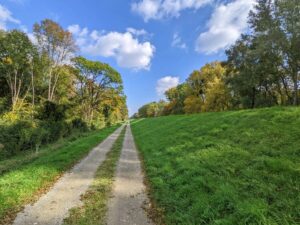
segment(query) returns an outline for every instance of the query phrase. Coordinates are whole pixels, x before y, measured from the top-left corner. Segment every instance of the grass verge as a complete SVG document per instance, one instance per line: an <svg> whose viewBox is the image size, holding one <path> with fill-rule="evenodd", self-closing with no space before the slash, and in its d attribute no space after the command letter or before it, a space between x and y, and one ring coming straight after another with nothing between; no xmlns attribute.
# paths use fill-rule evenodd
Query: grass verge
<svg viewBox="0 0 300 225"><path fill-rule="evenodd" d="M7 163L6 172L0 176L0 224L7 224L11 223L17 212L21 210L23 205L35 201L43 193L50 188L55 181L67 170L71 168L75 163L86 155L90 150L107 137L118 127L113 125L113 127L105 128L99 131L90 132L88 136L81 137L75 140L70 139L61 142L58 148L54 150L49 147L45 150L41 150L42 154L37 157L26 157L23 162L22 159L18 158L20 167L15 166L12 168L11 163Z"/></svg>
<svg viewBox="0 0 300 225"><path fill-rule="evenodd" d="M59 139L59 140L54 143L49 144L44 146L37 152L34 150L27 150L19 153L19 154L9 158L4 159L0 159L0 176L7 172L11 171L11 170L19 168L24 165L32 162L38 158L51 152L55 151L60 150L60 148L72 143L74 140L85 137L89 136L95 133L95 131L92 131L88 132L77 132L68 137Z"/></svg>
<svg viewBox="0 0 300 225"><path fill-rule="evenodd" d="M293 225L300 224L300 107L283 107L281 108L274 108L215 113L205 113L194 115L172 116L132 121L132 129L138 149L142 154L147 178L149 182L151 199L155 202L159 212L163 211L165 224L206 224L277 225Z"/></svg>
<svg viewBox="0 0 300 225"><path fill-rule="evenodd" d="M87 192L82 197L83 206L77 207L70 210L70 216L64 221L64 225L102 225L106 224L105 218L106 220L107 205L109 194L111 193L113 181L114 176L117 163L120 156L126 128L124 128L117 139L112 148L107 154L105 161L101 165L98 169L96 173L95 179L93 183Z"/></svg>

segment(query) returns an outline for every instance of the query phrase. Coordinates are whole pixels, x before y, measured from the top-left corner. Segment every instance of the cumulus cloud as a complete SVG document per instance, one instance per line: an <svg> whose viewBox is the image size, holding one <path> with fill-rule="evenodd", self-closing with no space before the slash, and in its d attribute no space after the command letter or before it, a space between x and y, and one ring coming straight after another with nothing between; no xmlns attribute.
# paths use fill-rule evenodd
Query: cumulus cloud
<svg viewBox="0 0 300 225"><path fill-rule="evenodd" d="M139 30L134 28L128 27L130 28L125 29L127 30L127 32L134 34L132 35L141 36L147 36L148 34L148 32L146 30L142 29Z"/></svg>
<svg viewBox="0 0 300 225"><path fill-rule="evenodd" d="M163 96L165 92L171 88L176 87L179 83L179 77L178 77L167 76L162 78L157 81L156 90L156 91L159 96Z"/></svg>
<svg viewBox="0 0 300 225"><path fill-rule="evenodd" d="M128 28L126 32L122 33L118 32L114 32L96 31L97 30L90 31L86 28L82 28L78 25L72 25L67 28L74 36L76 40L76 44L80 47L82 52L94 56L111 57L115 58L119 66L133 69L137 70L144 69L150 69L151 61L154 55L155 47L151 43L147 41L143 42L139 40L139 36L148 33L144 30L137 30L132 28Z"/></svg>
<svg viewBox="0 0 300 225"><path fill-rule="evenodd" d="M173 39L171 44L173 48L174 47L182 49L187 49L187 47L186 43L183 42L181 37L180 37L178 33L176 33L173 35Z"/></svg>
<svg viewBox="0 0 300 225"><path fill-rule="evenodd" d="M207 25L209 30L200 34L196 42L196 51L201 52L208 54L215 53L232 45L248 27L247 23L249 11L252 9L256 1L254 0L236 0L227 4L222 4L216 7Z"/></svg>
<svg viewBox="0 0 300 225"><path fill-rule="evenodd" d="M20 21L16 19L13 17L11 12L6 8L0 4L0 29L6 30L7 28L7 23L12 22L10 23L20 24Z"/></svg>
<svg viewBox="0 0 300 225"><path fill-rule="evenodd" d="M179 16L181 11L188 9L192 9L196 10L205 5L209 3L213 2L213 0L140 0L140 1L132 3L131 7L132 11L138 14L143 17L146 22L151 19L157 20L160 19L170 17L177 17Z"/></svg>

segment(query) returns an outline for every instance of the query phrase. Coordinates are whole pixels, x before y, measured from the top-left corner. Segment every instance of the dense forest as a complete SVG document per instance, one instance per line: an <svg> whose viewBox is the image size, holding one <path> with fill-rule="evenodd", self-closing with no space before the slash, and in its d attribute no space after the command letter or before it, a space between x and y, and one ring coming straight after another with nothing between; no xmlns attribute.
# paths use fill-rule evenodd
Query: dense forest
<svg viewBox="0 0 300 225"><path fill-rule="evenodd" d="M248 21L249 25L249 31L241 36L239 40L226 51L227 59L222 62L216 62L208 63L199 70L196 70L191 73L185 82L171 89L167 90L165 94L167 101L153 102L145 105L141 107L135 117L150 117L174 114L195 113L213 111L219 111L250 108L266 107L280 105L284 106L289 105L299 105L300 101L299 81L300 73L300 18L299 16L300 4L299 0L278 1L280 0L259 0L254 10L250 12Z"/></svg>
<svg viewBox="0 0 300 225"><path fill-rule="evenodd" d="M38 150L39 146L52 142L76 132L83 132L92 129L97 129L125 120L127 115L126 97L123 92L123 85L121 75L108 64L96 61L92 61L77 55L77 47L71 33L63 29L60 25L53 21L46 19L38 23L34 24L32 37L20 30L0 31L0 141L0 158L6 158L25 150L32 149Z"/></svg>

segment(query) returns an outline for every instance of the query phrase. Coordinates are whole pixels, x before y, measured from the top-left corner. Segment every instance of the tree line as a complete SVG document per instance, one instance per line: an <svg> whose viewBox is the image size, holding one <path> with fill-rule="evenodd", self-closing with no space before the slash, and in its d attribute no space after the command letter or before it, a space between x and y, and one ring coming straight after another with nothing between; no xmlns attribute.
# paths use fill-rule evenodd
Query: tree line
<svg viewBox="0 0 300 225"><path fill-rule="evenodd" d="M280 105L284 106L291 105L299 105L300 101L300 90L299 92L300 80L300 1L296 0L258 0L256 5L249 15L249 31L241 36L230 48L226 50L227 60L220 62L216 62L208 63L199 70L196 70L191 73L185 82L177 86L166 91L165 94L167 101L153 102L145 105L141 107L135 117L149 117L174 114L195 113L213 111L221 111L233 109L242 109L273 106Z"/></svg>
<svg viewBox="0 0 300 225"><path fill-rule="evenodd" d="M33 25L33 38L29 38L28 34L18 30L0 31L0 135L0 156L9 156L33 147L37 147L41 144L48 143L69 135L75 130L84 131L91 129L96 129L125 120L128 113L126 103L126 97L123 91L123 82L120 74L108 64L98 61L92 61L81 56L77 56L77 47L71 33L52 20L46 19Z"/></svg>

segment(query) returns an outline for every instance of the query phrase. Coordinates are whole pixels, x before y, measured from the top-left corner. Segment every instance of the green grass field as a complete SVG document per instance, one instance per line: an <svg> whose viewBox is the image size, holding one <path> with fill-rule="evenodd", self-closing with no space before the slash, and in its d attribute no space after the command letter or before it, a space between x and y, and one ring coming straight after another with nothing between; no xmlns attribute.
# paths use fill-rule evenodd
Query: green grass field
<svg viewBox="0 0 300 225"><path fill-rule="evenodd" d="M235 224L246 225L293 225L300 224L300 108L292 107L274 108L215 113L204 113L196 115L185 115L136 120L132 122L132 128L137 145L142 154L147 177L150 187L150 195L159 212L163 211L163 219L166 224L210 224L231 225Z"/></svg>
<svg viewBox="0 0 300 225"><path fill-rule="evenodd" d="M63 140L51 147L51 146L41 150L38 156L36 158L32 153L22 157L20 156L7 160L0 161L2 174L0 176L0 224L8 224L14 216L21 208L25 204L34 200L45 190L50 187L53 183L61 174L72 166L83 157L95 146L103 140L115 130L117 126L107 128L88 133L78 138ZM17 167L13 162L19 163Z"/></svg>

